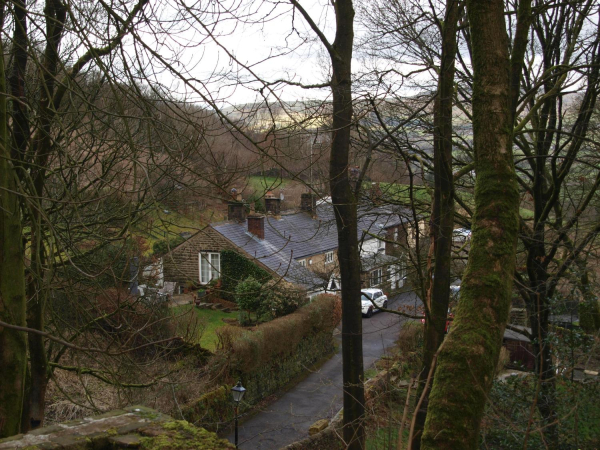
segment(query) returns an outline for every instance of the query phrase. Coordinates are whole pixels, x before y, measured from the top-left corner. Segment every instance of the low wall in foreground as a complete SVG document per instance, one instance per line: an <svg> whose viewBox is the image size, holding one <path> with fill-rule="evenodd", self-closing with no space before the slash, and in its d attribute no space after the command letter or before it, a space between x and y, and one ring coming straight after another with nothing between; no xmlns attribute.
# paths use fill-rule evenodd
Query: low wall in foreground
<svg viewBox="0 0 600 450"><path fill-rule="evenodd" d="M234 449L233 445L215 434L194 426L185 421L177 421L168 416L142 406L133 406L120 410L116 410L97 416L37 429L26 434L21 434L0 440L0 450L15 449L61 449L80 450L84 449L107 450L126 448L157 449L175 448L180 449Z"/></svg>

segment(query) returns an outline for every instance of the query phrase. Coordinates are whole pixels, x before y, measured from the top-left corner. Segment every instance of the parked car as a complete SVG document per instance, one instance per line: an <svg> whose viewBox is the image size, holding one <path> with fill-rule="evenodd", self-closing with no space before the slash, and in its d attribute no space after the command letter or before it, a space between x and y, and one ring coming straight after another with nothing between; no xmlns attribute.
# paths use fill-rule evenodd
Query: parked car
<svg viewBox="0 0 600 450"><path fill-rule="evenodd" d="M374 288L370 288L366 289L361 289L362 314L369 318L371 317L374 311L380 308L387 308L388 304L388 298L386 294L380 289ZM373 303L375 303L375 308Z"/></svg>
<svg viewBox="0 0 600 450"><path fill-rule="evenodd" d="M460 243L463 243L471 239L472 233L473 232L469 229L465 228L458 228L453 230L453 241Z"/></svg>

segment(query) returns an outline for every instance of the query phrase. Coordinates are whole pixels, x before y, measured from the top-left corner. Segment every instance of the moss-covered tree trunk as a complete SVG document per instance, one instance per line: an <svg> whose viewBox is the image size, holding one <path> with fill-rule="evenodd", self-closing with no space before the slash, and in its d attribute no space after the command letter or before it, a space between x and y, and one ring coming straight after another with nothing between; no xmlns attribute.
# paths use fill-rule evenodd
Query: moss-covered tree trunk
<svg viewBox="0 0 600 450"><path fill-rule="evenodd" d="M431 222L431 233L434 249L434 276L432 282L430 301L426 310L425 341L422 367L419 376L419 388L417 392L417 399L422 395L434 356L444 338L450 292L452 235L454 224L454 188L452 168L452 103L454 86L455 61L457 45L457 27L459 12L459 0L447 0L445 18L441 27L442 39L442 55L438 83L438 88L434 108L434 180L435 186ZM419 449L427 412L429 395L426 395L417 414L412 443L412 449Z"/></svg>
<svg viewBox="0 0 600 450"><path fill-rule="evenodd" d="M7 95L4 59L0 57L0 320L13 325L26 326L25 275L22 247L22 225L16 178L12 162L8 130ZM27 335L23 332L0 327L0 438L19 433L24 392L27 361ZM1 4L3 17L5 4Z"/></svg>
<svg viewBox="0 0 600 450"><path fill-rule="evenodd" d="M519 198L512 156L512 120L510 86L510 63L508 51L508 41L501 0L469 0L466 5L470 24L474 78L473 91L473 133L476 175L473 235L468 263L462 283L460 300L455 320L438 358L438 364L432 388L422 445L425 449L474 449L478 447L479 430L487 395L491 387L510 305L517 239Z"/></svg>

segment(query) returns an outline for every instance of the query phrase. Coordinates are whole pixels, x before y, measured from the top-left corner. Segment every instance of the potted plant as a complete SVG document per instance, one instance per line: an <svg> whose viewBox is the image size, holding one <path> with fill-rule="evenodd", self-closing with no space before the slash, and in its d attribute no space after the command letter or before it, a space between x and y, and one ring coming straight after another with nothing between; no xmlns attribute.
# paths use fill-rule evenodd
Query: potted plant
<svg viewBox="0 0 600 450"><path fill-rule="evenodd" d="M206 301L207 295L207 290L202 287L195 291L194 303L198 306L202 303Z"/></svg>
<svg viewBox="0 0 600 450"><path fill-rule="evenodd" d="M209 302L213 302L215 300L217 291L221 288L221 282L220 278L215 278L211 279L207 286L207 296L209 300Z"/></svg>

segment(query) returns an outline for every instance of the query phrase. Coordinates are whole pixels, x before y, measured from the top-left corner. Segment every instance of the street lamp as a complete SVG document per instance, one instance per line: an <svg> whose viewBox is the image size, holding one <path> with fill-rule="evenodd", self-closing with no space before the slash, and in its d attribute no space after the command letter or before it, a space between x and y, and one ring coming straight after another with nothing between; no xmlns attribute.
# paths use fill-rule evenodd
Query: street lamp
<svg viewBox="0 0 600 450"><path fill-rule="evenodd" d="M235 448L238 449L238 410L239 404L243 398L246 391L246 389L242 386L241 381L237 381L239 382L231 389L234 403L235 403Z"/></svg>

